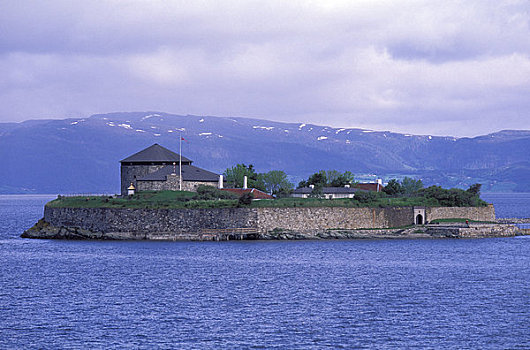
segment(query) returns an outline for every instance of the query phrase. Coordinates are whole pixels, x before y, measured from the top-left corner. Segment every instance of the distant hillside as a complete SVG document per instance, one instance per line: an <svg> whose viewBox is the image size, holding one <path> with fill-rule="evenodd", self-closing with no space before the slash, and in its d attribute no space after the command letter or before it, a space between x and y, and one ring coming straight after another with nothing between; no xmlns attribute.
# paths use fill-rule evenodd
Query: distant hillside
<svg viewBox="0 0 530 350"><path fill-rule="evenodd" d="M355 175L372 174L387 178L406 175L422 178L426 185L439 184L448 187L466 187L475 182L484 183L484 190L515 191L530 191L530 131L509 130L473 138L461 138L412 135L352 128L334 128L309 124L282 123L256 119L195 116L181 116L158 112L135 112L97 115L84 119L42 120L0 124L0 193L73 193L101 192L114 193L119 191L119 160L156 142L177 152L179 132L188 142L183 142L183 155L193 160L195 165L218 173L237 163L253 164L260 173L274 169L282 169L297 180L321 169L351 170Z"/></svg>

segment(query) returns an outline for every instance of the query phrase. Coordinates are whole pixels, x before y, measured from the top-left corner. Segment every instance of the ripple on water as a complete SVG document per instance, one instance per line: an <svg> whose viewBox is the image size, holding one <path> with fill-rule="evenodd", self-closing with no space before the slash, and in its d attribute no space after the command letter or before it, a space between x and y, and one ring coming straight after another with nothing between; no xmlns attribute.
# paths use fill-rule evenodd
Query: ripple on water
<svg viewBox="0 0 530 350"><path fill-rule="evenodd" d="M30 200L26 204L8 205L0 200L0 348L122 348L126 347L149 348L316 348L529 348L530 301L528 297L530 268L529 240L516 238L465 240L390 240L275 242L206 242L202 243L49 241L20 239L15 235L41 215L42 199Z"/></svg>

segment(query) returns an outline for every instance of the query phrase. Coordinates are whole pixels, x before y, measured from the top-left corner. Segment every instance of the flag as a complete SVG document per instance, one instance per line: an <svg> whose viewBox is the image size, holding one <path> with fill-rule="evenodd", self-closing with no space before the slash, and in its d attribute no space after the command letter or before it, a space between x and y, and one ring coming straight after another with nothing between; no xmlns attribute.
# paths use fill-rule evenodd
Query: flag
<svg viewBox="0 0 530 350"><path fill-rule="evenodd" d="M183 137L181 137L181 140L183 141L190 142L188 140Z"/></svg>

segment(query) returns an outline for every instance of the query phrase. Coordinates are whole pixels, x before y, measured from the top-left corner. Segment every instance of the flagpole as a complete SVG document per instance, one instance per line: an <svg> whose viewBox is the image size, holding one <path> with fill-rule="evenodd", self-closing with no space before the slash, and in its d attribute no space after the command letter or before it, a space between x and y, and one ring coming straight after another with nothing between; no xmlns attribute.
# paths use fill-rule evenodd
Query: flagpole
<svg viewBox="0 0 530 350"><path fill-rule="evenodd" d="M179 144L179 191L182 191L182 133L180 133Z"/></svg>

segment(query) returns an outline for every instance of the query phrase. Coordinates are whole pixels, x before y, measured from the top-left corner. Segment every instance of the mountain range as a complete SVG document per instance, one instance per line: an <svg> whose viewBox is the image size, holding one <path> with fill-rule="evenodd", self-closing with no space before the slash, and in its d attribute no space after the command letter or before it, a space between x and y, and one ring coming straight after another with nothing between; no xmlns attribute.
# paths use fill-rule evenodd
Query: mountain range
<svg viewBox="0 0 530 350"><path fill-rule="evenodd" d="M182 143L182 154L194 161L194 165L218 173L238 163L253 164L256 171L285 170L294 184L318 170L352 171L358 180L368 180L380 177L386 180L406 176L422 179L425 185L438 185L465 188L476 182L483 183L483 191L530 191L530 130L506 130L478 137L464 138L417 135L352 128L337 128L310 124L286 123L238 117L184 116L158 112L126 112L94 115L88 118L74 118L58 120L30 120L18 123L0 123L0 193L119 193L119 161L144 148L157 143L178 153L180 136L185 139Z"/></svg>

